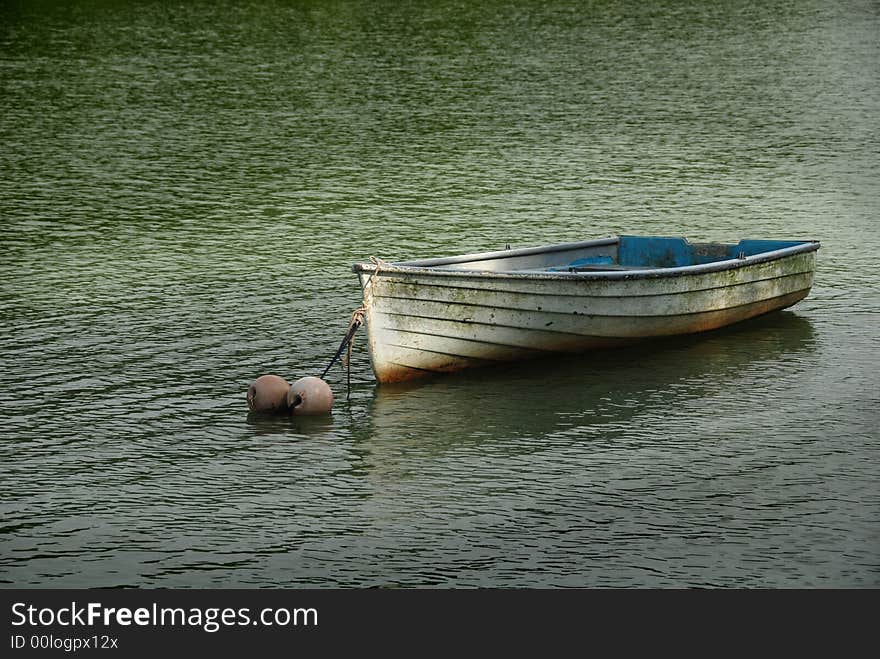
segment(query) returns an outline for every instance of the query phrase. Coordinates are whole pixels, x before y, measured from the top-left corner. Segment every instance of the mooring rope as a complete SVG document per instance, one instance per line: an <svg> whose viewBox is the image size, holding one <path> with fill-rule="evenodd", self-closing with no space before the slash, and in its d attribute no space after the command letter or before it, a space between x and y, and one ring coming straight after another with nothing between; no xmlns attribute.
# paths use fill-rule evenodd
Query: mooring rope
<svg viewBox="0 0 880 659"><path fill-rule="evenodd" d="M374 256L371 256L369 260L375 266L373 271L369 276L362 287L365 292L371 282L372 278L379 273L380 269L387 268L389 267L389 264L385 261L381 259Z"/></svg>
<svg viewBox="0 0 880 659"><path fill-rule="evenodd" d="M350 362L352 344L355 333L359 327L363 325L366 311L366 307L362 306L354 311L352 314L348 330L339 347L320 377L323 379L337 360L347 348L347 354L344 362L347 366Z"/></svg>
<svg viewBox="0 0 880 659"><path fill-rule="evenodd" d="M361 306L353 312L351 318L348 329L336 352L319 378L324 379L327 374L335 362L345 353L342 362L347 371L348 381L348 391L350 396L350 389L351 369L350 367L354 337L357 329L365 323L366 306ZM388 268L389 264L383 260L371 255L370 260L375 267L363 285L363 290L366 291L374 276L379 273L380 269Z"/></svg>

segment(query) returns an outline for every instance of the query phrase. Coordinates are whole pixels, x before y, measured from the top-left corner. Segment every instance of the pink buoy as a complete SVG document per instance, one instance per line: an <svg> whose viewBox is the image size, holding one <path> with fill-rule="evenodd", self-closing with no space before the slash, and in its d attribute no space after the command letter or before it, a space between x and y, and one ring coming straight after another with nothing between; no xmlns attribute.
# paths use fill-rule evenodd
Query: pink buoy
<svg viewBox="0 0 880 659"><path fill-rule="evenodd" d="M308 376L298 380L291 385L287 397L287 403L292 415L317 415L330 413L333 403L333 394L328 384L320 378Z"/></svg>
<svg viewBox="0 0 880 659"><path fill-rule="evenodd" d="M284 379L276 375L269 374L258 377L249 387L247 393L247 402L250 409L255 412L286 412L288 395L290 384Z"/></svg>

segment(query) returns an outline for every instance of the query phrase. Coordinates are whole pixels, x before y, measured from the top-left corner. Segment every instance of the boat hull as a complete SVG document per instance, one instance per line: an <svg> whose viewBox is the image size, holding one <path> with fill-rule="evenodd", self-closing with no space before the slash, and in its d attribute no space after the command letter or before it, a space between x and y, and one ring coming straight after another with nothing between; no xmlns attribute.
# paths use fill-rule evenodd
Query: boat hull
<svg viewBox="0 0 880 659"><path fill-rule="evenodd" d="M627 273L553 274L533 272L490 272L451 268L403 267L386 264L358 270L364 290L364 305L371 360L377 381L384 383L408 380L432 374L563 353L574 353L658 337L695 333L711 330L791 306L807 296L813 283L815 250L766 259L752 258L715 267L681 268Z"/></svg>

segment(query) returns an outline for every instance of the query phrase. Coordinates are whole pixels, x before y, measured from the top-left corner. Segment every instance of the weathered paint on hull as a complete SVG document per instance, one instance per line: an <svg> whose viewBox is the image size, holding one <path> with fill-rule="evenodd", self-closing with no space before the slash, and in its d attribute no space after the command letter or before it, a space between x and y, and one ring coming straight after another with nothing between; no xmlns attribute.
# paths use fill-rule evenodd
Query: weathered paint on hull
<svg viewBox="0 0 880 659"><path fill-rule="evenodd" d="M533 278L497 275L487 278L473 272L448 272L440 276L421 270L417 272L393 269L375 274L362 273L370 353L375 375L380 383L404 381L433 373L454 371L505 361L529 359L556 353L574 353L656 337L695 333L715 329L793 305L806 296L813 283L814 251L725 270L673 276L624 278L582 277Z"/></svg>

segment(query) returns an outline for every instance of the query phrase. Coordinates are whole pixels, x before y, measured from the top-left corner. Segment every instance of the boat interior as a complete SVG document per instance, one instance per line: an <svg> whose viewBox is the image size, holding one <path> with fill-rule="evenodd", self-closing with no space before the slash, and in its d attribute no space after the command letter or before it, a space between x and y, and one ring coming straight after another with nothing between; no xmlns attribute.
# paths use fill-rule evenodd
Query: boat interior
<svg viewBox="0 0 880 659"><path fill-rule="evenodd" d="M671 268L698 265L746 257L809 243L813 241L771 240L742 240L737 243L709 243L689 242L686 238L622 235L617 237L574 243L422 260L396 264L403 266L461 270L500 272L591 272Z"/></svg>
<svg viewBox="0 0 880 659"><path fill-rule="evenodd" d="M576 272L585 271L671 268L689 266L746 257L797 245L799 241L761 240L742 240L736 244L714 243L692 243L683 238L628 236L620 236L615 254L589 256L577 259L561 266L550 266L547 270Z"/></svg>

